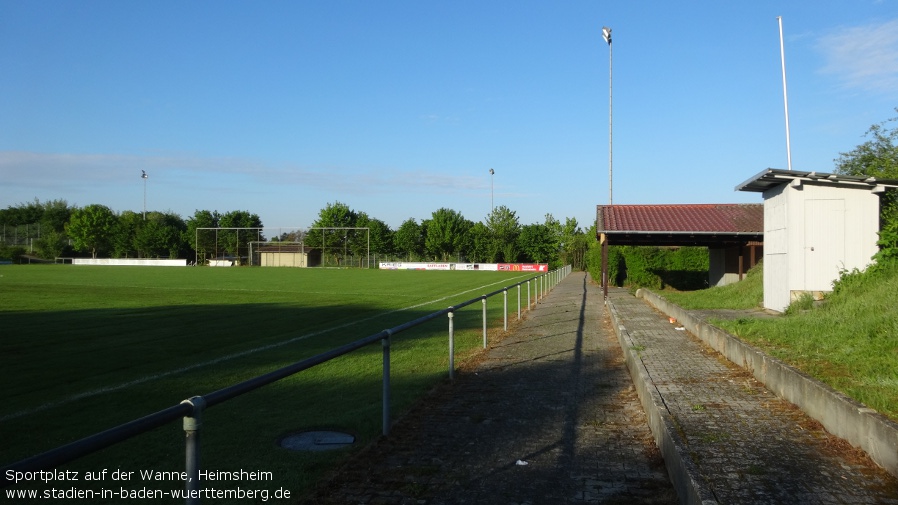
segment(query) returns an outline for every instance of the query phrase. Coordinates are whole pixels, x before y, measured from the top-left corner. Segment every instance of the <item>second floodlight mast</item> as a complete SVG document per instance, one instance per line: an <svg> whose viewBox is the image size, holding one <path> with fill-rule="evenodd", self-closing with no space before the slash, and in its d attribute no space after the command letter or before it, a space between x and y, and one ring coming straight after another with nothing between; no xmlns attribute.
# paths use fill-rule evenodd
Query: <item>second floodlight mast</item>
<svg viewBox="0 0 898 505"><path fill-rule="evenodd" d="M146 184L148 177L147 173L143 169L141 178L143 179L144 183L144 192L143 213L143 219L145 222L146 218Z"/></svg>

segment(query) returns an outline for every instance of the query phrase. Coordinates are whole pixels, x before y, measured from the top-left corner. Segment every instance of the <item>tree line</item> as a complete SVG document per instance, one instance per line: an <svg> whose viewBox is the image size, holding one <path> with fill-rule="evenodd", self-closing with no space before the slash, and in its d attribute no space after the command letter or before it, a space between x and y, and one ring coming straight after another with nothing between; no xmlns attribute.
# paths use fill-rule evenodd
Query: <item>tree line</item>
<svg viewBox="0 0 898 505"><path fill-rule="evenodd" d="M221 214L217 211L199 210L186 220L176 213L154 211L143 213L128 211L117 213L100 203L79 207L69 206L65 200L40 201L36 199L32 202L0 209L0 227L2 234L0 245L0 257L15 258L31 253L38 258L48 259L86 255L93 257L132 258L193 258L195 253L195 232L197 228L263 227L260 217L247 211L232 211Z"/></svg>
<svg viewBox="0 0 898 505"><path fill-rule="evenodd" d="M578 268L584 268L587 249L594 238L594 225L585 233L575 218L566 218L563 223L547 213L544 222L522 225L514 211L505 206L497 206L483 220L475 222L466 218L461 212L445 207L432 212L430 218L419 220L409 217L395 231L382 221L339 201L326 205L319 213L310 230L303 238L305 245L319 247L338 257L344 253L339 246L340 240L347 240L347 235L331 234L315 228L368 228L368 236L353 233L347 250L357 255L362 246L361 240L370 240L370 253L380 257L408 261L457 261L477 263L520 262L547 263L553 266L571 263Z"/></svg>
<svg viewBox="0 0 898 505"><path fill-rule="evenodd" d="M589 243L594 240L594 226L585 233L574 218L566 218L563 223L548 213L542 223L522 225L514 211L505 206L498 206L482 220L475 222L464 217L461 212L446 208L435 210L428 219L407 218L395 231L381 220L341 202L332 202L321 209L308 232L292 232L269 238L273 242L295 241L324 250L338 257L351 253L356 256L370 247L369 253L385 260L421 261L516 262L548 263L554 266L568 263L584 269ZM75 256L125 258L132 257L193 259L196 255L206 257L213 246L197 238L197 228L263 228L263 223L257 214L242 210L226 212L199 210L186 219L172 212L115 212L102 204L72 207L65 200L35 201L0 209L0 226L2 230L0 258L17 258L27 254L46 259ZM245 242L252 240L269 240L260 234L232 237L223 233L218 240L231 255L246 250ZM367 235L327 233L319 228L368 228Z"/></svg>

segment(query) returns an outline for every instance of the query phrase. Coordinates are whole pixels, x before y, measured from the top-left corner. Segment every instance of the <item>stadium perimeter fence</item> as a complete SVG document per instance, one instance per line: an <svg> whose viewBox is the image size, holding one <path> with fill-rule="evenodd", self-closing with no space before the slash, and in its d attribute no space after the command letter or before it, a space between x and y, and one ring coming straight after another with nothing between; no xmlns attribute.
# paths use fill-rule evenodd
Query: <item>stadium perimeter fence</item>
<svg viewBox="0 0 898 505"><path fill-rule="evenodd" d="M502 288L368 336L276 370L204 395L191 397L178 404L48 451L5 466L1 469L3 476L0 487L7 488L15 483L14 476L20 473L53 469L64 464L165 425L181 418L186 437L185 458L187 504L200 504L200 437L204 410L359 349L380 342L382 347L382 434L388 436L391 424L390 349L392 336L443 316L448 316L449 379L454 379L454 315L457 310L481 302L482 310L483 348L487 348L487 299L502 294L503 304L503 330L508 331L508 290L517 288L517 319L522 317L522 289L526 284L526 311L541 299L572 271L569 265Z"/></svg>

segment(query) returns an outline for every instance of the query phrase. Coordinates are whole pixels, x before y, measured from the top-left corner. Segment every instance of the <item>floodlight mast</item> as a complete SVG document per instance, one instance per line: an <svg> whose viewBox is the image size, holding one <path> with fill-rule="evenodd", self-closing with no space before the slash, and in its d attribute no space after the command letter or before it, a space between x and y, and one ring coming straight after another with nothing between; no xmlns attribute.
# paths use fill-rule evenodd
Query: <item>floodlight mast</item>
<svg viewBox="0 0 898 505"><path fill-rule="evenodd" d="M612 102L612 71L613 67L612 62L613 57L612 48L611 27L603 26L602 31L602 35L609 48L609 205L613 204L612 191L613 156L612 153L613 140L612 131Z"/></svg>
<svg viewBox="0 0 898 505"><path fill-rule="evenodd" d="M143 220L146 220L146 184L148 177L147 173L143 169L142 172L141 178L143 179L144 183L144 191L143 212Z"/></svg>
<svg viewBox="0 0 898 505"><path fill-rule="evenodd" d="M491 176L491 214L494 210L493 190L494 188L493 183L494 169L490 168L489 172Z"/></svg>

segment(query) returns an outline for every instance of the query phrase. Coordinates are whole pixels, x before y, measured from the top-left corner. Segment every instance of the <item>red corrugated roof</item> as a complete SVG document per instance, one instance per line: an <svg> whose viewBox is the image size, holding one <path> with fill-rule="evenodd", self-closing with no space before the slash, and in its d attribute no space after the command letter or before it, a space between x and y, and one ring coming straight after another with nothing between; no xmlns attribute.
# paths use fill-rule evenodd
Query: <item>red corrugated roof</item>
<svg viewBox="0 0 898 505"><path fill-rule="evenodd" d="M597 207L597 231L609 233L634 232L738 234L747 233L763 233L763 225L764 219L763 204L684 204L680 205L614 205Z"/></svg>

